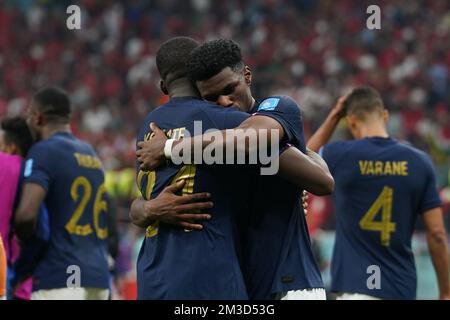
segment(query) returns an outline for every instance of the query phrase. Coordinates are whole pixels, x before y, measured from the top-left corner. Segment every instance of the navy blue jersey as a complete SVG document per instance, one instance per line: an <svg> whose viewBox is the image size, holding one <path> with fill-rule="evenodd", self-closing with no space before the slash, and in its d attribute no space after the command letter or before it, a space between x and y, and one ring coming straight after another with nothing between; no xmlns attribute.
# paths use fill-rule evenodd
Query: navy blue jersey
<svg viewBox="0 0 450 320"><path fill-rule="evenodd" d="M322 288L323 284L320 273L312 252L309 234L305 217L301 203L301 190L292 184L277 176L259 176L247 235L245 261L245 273L249 295L251 299L270 299L277 293L308 288ZM271 117L281 124L285 133L282 143L289 143L305 153L306 151L301 110L295 101L288 97L282 96L275 96L264 99L256 108L255 115L262 115Z"/></svg>
<svg viewBox="0 0 450 320"><path fill-rule="evenodd" d="M416 295L416 274L413 254L411 250L411 239L417 216L425 211L440 206L440 201L436 188L432 163L425 153L390 138L373 137L360 140L337 142L331 143L322 148L321 152L335 180L336 238L332 262L332 290L337 292L360 293L386 299L413 299ZM369 281L372 289L368 289L368 278L375 272L373 268L380 268L380 289L373 279Z"/></svg>
<svg viewBox="0 0 450 320"><path fill-rule="evenodd" d="M25 170L25 183L37 183L46 190L45 205L48 211L48 217L50 228L50 240L46 253L35 269L33 276L33 290L61 288L67 288L68 279L77 268L80 272L80 287L103 288L108 288L107 244L106 239L108 232L106 225L106 216L107 206L103 196L105 192L104 183L104 175L101 163L91 146L68 133L55 133L48 139L39 142L32 147L28 155Z"/></svg>
<svg viewBox="0 0 450 320"><path fill-rule="evenodd" d="M143 197L148 200L154 198L168 185L182 179L186 182L181 194L188 194L207 191L213 195L214 207L209 211L212 215L212 219L203 223L203 230L187 232L178 227L157 222L147 228L146 233L139 255L137 265L138 299L247 299L247 294L238 259L236 216L248 213L249 173L248 166L218 165L176 165L169 163L155 171L149 172L138 171L137 183ZM139 132L137 141L150 139L149 122L155 122L169 137L178 139L190 135L202 134L209 129L223 129L236 127L250 115L231 108L225 108L210 104L194 97L173 98L166 104L161 106L150 113L145 120ZM201 131L194 132L194 121L201 121Z"/></svg>

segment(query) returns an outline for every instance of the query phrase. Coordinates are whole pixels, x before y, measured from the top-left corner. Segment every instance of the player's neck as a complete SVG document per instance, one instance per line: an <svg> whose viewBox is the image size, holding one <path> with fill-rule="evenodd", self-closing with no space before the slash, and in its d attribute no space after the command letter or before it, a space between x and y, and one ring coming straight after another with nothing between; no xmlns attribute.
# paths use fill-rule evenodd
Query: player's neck
<svg viewBox="0 0 450 320"><path fill-rule="evenodd" d="M60 124L56 125L50 125L43 128L42 133L42 138L43 140L47 139L53 135L59 132L62 132L71 133L70 124Z"/></svg>
<svg viewBox="0 0 450 320"><path fill-rule="evenodd" d="M373 123L365 126L361 126L359 131L360 139L374 137L378 137L387 138L390 136L389 135L384 124L377 123Z"/></svg>
<svg viewBox="0 0 450 320"><path fill-rule="evenodd" d="M169 94L170 98L185 97L193 96L194 97L198 97L199 93L198 92L187 78L179 78L181 79L173 80L168 89Z"/></svg>

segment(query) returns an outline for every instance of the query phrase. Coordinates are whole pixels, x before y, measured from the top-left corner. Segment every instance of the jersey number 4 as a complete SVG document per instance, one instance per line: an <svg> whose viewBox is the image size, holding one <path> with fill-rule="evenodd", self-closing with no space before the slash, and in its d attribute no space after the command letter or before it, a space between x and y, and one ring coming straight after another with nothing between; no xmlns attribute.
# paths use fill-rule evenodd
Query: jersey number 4
<svg viewBox="0 0 450 320"><path fill-rule="evenodd" d="M381 244L384 246L389 246L391 233L396 231L396 223L391 221L392 213L393 189L387 186L385 186L380 194L372 205L362 218L359 223L361 229L371 231L376 231L381 233ZM381 221L375 221L375 218L381 210Z"/></svg>
<svg viewBox="0 0 450 320"><path fill-rule="evenodd" d="M82 187L83 193L81 200L69 221L64 228L71 234L75 234L81 236L86 236L92 233L93 231L90 223L83 225L79 225L78 223L85 210L86 207L92 195L92 185L86 177L80 176L73 181L71 188L71 196L74 202L77 202L80 196L78 192L79 187ZM93 210L93 223L96 235L101 239L105 239L108 234L107 228L100 228L100 212L107 212L107 204L105 200L103 200L103 195L105 192L105 187L103 183L96 192L95 200Z"/></svg>

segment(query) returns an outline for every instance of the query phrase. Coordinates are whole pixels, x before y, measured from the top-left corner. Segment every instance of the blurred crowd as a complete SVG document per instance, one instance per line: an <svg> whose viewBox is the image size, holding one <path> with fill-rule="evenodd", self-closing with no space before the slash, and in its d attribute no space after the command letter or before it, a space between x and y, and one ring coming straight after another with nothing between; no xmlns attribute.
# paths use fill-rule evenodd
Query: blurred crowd
<svg viewBox="0 0 450 320"><path fill-rule="evenodd" d="M166 100L159 90L159 78L155 65L155 54L161 42L173 36L186 35L201 41L217 37L232 38L241 45L247 63L252 69L254 77L252 87L257 98L274 94L288 94L302 106L306 136L317 129L338 97L355 85L371 85L380 91L391 114L390 133L399 140L406 140L429 153L435 163L443 198L450 200L450 32L450 2L446 0L389 1L313 0L239 0L216 1L210 0L141 0L119 1L93 0L68 1L32 0L2 0L0 6L0 116L22 114L32 93L47 85L59 85L70 93L74 108L73 129L78 136L87 140L95 147L107 170L112 172L135 167L135 136L140 123L148 112ZM124 211L117 216L126 219L127 201L134 192L124 181L135 175L130 171L119 171L128 177L110 176L119 186L110 187L121 197L119 205ZM68 30L66 26L66 7L77 3L81 9L81 30ZM373 1L381 7L381 30L368 30L366 9ZM126 229L126 239L137 239L138 231ZM345 127L337 134L345 137ZM127 240L123 246L132 245Z"/></svg>

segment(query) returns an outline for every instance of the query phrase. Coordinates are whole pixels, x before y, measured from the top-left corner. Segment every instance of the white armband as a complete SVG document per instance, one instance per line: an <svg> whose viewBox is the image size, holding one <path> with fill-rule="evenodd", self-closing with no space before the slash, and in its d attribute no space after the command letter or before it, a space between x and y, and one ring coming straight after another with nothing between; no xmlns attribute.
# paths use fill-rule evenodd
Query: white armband
<svg viewBox="0 0 450 320"><path fill-rule="evenodd" d="M166 159L170 160L172 156L172 149L173 143L177 140L173 139L168 139L165 143L164 150L164 154L166 158Z"/></svg>

